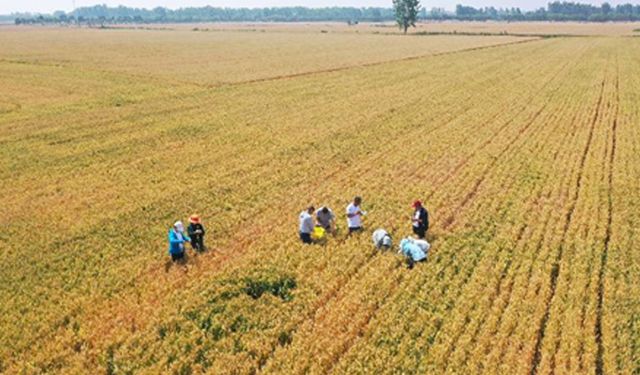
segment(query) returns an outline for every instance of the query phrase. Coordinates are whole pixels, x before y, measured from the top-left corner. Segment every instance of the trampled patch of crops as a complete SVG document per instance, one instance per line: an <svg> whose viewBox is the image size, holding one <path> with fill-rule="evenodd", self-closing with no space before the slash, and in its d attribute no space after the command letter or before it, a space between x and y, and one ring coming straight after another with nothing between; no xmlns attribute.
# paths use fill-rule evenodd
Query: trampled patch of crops
<svg viewBox="0 0 640 375"><path fill-rule="evenodd" d="M0 269L0 372L214 373L632 373L640 370L638 266L639 190L638 99L640 44L633 38L564 38L491 41L493 37L368 36L381 46L407 42L381 59L382 52L367 52L355 59L339 50L315 63L308 33L223 33L252 44L262 37L283 49L304 46L300 67L274 55L266 55L245 72L231 64L222 76L234 85L218 85L221 65L196 61L200 53L173 46L174 31L118 31L141 49L100 52L101 43L111 43L112 30L70 36L66 30L15 29L0 38L40 46L61 33L78 45L96 44L86 50L15 49L2 55L0 66L0 163L2 262ZM368 233L347 238L343 210L354 195L363 195L367 230L385 226L397 239L410 233L410 201L421 197L431 212L429 261L407 271L399 255L374 251ZM168 264L166 232L171 224L196 211L203 217L210 251L197 256L191 253L186 266ZM297 214L309 203L330 205L338 214L338 235L323 246L301 246L297 237ZM188 63L184 71L146 64L153 55L140 52L155 46L164 52L173 49ZM331 39L348 47L363 35L331 35ZM238 44L225 59L240 61L250 54ZM193 47L216 40L213 32L188 40ZM412 51L410 42L439 53Z"/></svg>

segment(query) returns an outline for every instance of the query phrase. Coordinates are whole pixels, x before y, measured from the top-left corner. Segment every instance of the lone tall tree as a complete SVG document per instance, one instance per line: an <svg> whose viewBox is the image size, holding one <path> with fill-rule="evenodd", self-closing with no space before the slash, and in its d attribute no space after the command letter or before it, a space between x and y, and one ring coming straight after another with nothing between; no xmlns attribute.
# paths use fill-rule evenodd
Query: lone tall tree
<svg viewBox="0 0 640 375"><path fill-rule="evenodd" d="M393 6L394 8L396 21L398 25L404 31L405 35L409 26L415 27L415 23L420 9L420 4L419 0L393 0Z"/></svg>

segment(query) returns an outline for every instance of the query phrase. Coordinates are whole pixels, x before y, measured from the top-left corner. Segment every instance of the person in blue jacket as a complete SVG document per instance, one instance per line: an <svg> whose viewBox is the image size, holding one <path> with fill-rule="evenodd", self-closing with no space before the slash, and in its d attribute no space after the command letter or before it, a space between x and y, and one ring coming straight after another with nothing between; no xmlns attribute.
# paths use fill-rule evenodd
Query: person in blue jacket
<svg viewBox="0 0 640 375"><path fill-rule="evenodd" d="M410 238L404 238L400 243L400 252L406 257L407 261L407 267L411 270L416 262L421 262L426 261L427 255L424 249L418 244Z"/></svg>
<svg viewBox="0 0 640 375"><path fill-rule="evenodd" d="M181 221L177 221L169 231L168 237L169 241L169 253L173 262L178 261L184 259L185 253L185 249L184 244L190 241L190 239L184 232L184 226Z"/></svg>

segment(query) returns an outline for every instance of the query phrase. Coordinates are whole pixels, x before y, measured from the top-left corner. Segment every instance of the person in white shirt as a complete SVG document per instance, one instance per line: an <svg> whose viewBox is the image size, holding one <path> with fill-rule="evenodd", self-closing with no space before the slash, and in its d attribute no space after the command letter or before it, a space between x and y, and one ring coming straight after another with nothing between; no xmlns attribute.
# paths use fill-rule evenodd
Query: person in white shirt
<svg viewBox="0 0 640 375"><path fill-rule="evenodd" d="M360 207L362 200L361 196L356 196L353 201L347 206L346 211L347 221L349 232L349 234L356 232L362 231L362 217L365 213Z"/></svg>
<svg viewBox="0 0 640 375"><path fill-rule="evenodd" d="M315 208L313 206L309 206L306 210L301 212L299 218L299 232L300 238L304 244L311 244L312 242L311 234L313 233L315 225L314 226L313 213L315 212Z"/></svg>

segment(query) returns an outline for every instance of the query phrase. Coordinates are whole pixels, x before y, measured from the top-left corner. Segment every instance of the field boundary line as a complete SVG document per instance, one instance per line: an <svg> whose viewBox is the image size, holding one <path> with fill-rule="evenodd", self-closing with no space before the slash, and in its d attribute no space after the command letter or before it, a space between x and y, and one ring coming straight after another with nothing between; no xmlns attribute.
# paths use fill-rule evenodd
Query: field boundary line
<svg viewBox="0 0 640 375"><path fill-rule="evenodd" d="M374 62L358 64L341 67L337 67L297 73L273 76L242 81L202 85L195 83L190 83L203 87L210 88L231 87L266 82L285 80L317 75L326 74L362 68L366 68L384 65L399 62L403 62L419 60L429 58L463 53L468 52L509 46L519 44L542 41L550 38L531 37L530 39L472 47L449 51L445 51L426 54Z"/></svg>

